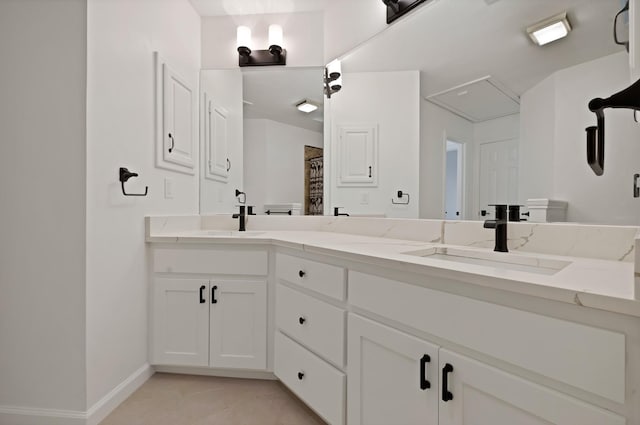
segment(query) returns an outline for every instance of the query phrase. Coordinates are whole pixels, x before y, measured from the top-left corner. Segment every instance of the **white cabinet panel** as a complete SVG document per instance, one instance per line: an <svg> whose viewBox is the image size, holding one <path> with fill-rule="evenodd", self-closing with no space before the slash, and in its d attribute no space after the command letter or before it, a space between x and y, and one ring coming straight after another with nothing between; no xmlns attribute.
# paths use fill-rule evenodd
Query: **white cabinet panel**
<svg viewBox="0 0 640 425"><path fill-rule="evenodd" d="M338 186L377 186L377 181L378 168L377 159L377 129L375 125L347 125L349 126L338 126L338 167L339 171L338 180Z"/></svg>
<svg viewBox="0 0 640 425"><path fill-rule="evenodd" d="M211 331L210 362L211 367L227 368L266 369L267 302L266 289L266 281L229 281L211 280L211 303L210 326Z"/></svg>
<svg viewBox="0 0 640 425"><path fill-rule="evenodd" d="M181 76L161 57L155 52L156 75L156 166L175 171L191 174L195 173L197 118L196 112L197 108L197 96L194 88L196 84L190 82Z"/></svg>
<svg viewBox="0 0 640 425"><path fill-rule="evenodd" d="M204 129L206 162L205 165L205 178L226 183L228 179L231 163L228 154L228 142L227 135L228 111L222 107L217 106L213 100L208 98L205 92L205 125Z"/></svg>
<svg viewBox="0 0 640 425"><path fill-rule="evenodd" d="M353 314L349 314L348 323L348 394L348 425L438 425L438 347L425 341Z"/></svg>
<svg viewBox="0 0 640 425"><path fill-rule="evenodd" d="M620 403L625 401L625 384L626 342L623 334L476 300L376 276L349 271L349 301L353 305L418 329L423 329L431 334L556 380Z"/></svg>
<svg viewBox="0 0 640 425"><path fill-rule="evenodd" d="M193 249L171 248L158 248L153 251L153 272L174 273L190 273L213 274L258 275L262 276L268 274L268 259L267 252L263 250L247 250L239 251L219 249Z"/></svg>
<svg viewBox="0 0 640 425"><path fill-rule="evenodd" d="M345 385L345 375L280 332L276 332L275 344L274 373L286 386L305 402L331 425L344 425Z"/></svg>
<svg viewBox="0 0 640 425"><path fill-rule="evenodd" d="M500 424L536 425L623 425L627 422L623 417L588 404L553 390L546 388L447 350L441 348L439 358L441 374L446 365L450 365L452 371L446 374L446 388L444 388L445 374L441 376L439 394L440 392L439 425L477 425ZM452 399L444 401L444 391L451 394Z"/></svg>
<svg viewBox="0 0 640 425"><path fill-rule="evenodd" d="M276 290L276 326L290 336L339 367L344 367L345 311L341 309L282 285L278 284Z"/></svg>
<svg viewBox="0 0 640 425"><path fill-rule="evenodd" d="M283 280L323 294L341 301L345 299L346 285L345 286L346 272L344 268L315 261L279 253L276 256L276 277Z"/></svg>
<svg viewBox="0 0 640 425"><path fill-rule="evenodd" d="M170 279L156 278L153 284L153 330L152 363L157 364L195 366L207 366L209 361L209 305L208 300L209 282L196 279Z"/></svg>

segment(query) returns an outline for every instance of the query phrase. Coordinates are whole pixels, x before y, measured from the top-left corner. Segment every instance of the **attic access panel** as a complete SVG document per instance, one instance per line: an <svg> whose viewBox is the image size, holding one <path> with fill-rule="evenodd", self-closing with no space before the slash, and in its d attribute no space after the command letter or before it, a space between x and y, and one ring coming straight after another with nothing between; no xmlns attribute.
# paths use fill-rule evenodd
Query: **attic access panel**
<svg viewBox="0 0 640 425"><path fill-rule="evenodd" d="M520 104L518 96L509 92L498 83L490 77L485 77L426 97L426 100L430 101L456 114L473 122L480 122L515 114L519 113L520 108Z"/></svg>

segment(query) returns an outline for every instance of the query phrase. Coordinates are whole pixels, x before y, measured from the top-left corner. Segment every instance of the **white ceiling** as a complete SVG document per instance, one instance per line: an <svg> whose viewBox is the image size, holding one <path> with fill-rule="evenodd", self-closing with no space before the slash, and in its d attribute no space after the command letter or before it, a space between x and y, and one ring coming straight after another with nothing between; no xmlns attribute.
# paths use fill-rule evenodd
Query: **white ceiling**
<svg viewBox="0 0 640 425"><path fill-rule="evenodd" d="M422 70L421 94L425 97L488 75L519 95L555 71L623 50L613 42L613 17L622 6L622 0L503 0L491 2L484 0L433 0L417 10L397 24L389 26L381 33L343 57L344 72L371 71ZM525 32L526 27L565 10L574 29L567 38L542 47L535 46Z"/></svg>
<svg viewBox="0 0 640 425"><path fill-rule="evenodd" d="M197 12L202 16L246 15L282 13L292 13L318 11L323 10L329 0L190 0Z"/></svg>
<svg viewBox="0 0 640 425"><path fill-rule="evenodd" d="M244 118L270 119L314 131L321 132L323 128L323 75L322 68L251 69L243 68L243 99L251 104L244 104ZM319 106L318 110L307 114L300 111L294 106L306 99Z"/></svg>

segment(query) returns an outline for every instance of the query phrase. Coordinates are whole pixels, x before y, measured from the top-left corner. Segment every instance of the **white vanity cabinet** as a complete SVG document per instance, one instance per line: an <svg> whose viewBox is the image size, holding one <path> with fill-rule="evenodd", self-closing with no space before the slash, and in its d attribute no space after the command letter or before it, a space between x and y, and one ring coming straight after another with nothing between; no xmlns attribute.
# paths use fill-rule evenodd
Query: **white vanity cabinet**
<svg viewBox="0 0 640 425"><path fill-rule="evenodd" d="M346 270L342 267L314 260L281 253L276 253L276 281L275 314L277 330L275 336L274 373L284 384L330 424L341 425L345 423L346 385L346 376L344 372L345 352L346 311L344 301L346 290Z"/></svg>
<svg viewBox="0 0 640 425"><path fill-rule="evenodd" d="M232 250L156 248L154 252L154 276L152 284L151 363L157 365L259 370L267 370L267 290L268 256L266 250Z"/></svg>
<svg viewBox="0 0 640 425"><path fill-rule="evenodd" d="M348 408L348 425L386 425L390 424L417 425L438 425L438 346L391 328L354 314L350 314L348 326Z"/></svg>

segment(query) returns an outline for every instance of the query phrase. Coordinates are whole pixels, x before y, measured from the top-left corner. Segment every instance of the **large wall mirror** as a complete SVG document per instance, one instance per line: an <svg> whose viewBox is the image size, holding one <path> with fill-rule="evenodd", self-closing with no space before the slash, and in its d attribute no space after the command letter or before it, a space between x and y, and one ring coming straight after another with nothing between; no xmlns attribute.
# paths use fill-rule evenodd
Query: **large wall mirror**
<svg viewBox="0 0 640 425"><path fill-rule="evenodd" d="M253 206L256 214L301 214L312 215L323 214L323 125L324 113L322 68L271 68L246 68L242 70L202 70L201 75L201 94L204 112L203 116L201 149L203 160L201 178L201 214L232 212L237 202L235 188L246 192L246 204ZM211 166L220 172L216 175L210 172Z"/></svg>
<svg viewBox="0 0 640 425"><path fill-rule="evenodd" d="M201 213L233 211L235 185L246 190L249 202L262 214L273 204L300 204L301 213L330 213L335 206L352 215L480 220L492 217L491 203L526 204L549 200L563 212L562 221L640 225L640 202L632 196L633 175L640 172L640 125L634 122L630 110L607 110L607 154L604 177L596 177L587 165L585 127L595 125L595 116L586 106L593 97L607 97L631 84L627 51L612 40L614 16L625 4L620 0L454 0L433 0L342 57L343 89L327 101L322 94L322 69L258 69L247 71L203 71L202 92L220 90L207 87L214 79L228 91L236 86L235 106L226 109L228 121L236 107L243 111L242 136L244 151L241 159L231 159L231 175L219 191L220 180L204 176L201 186ZM573 28L566 38L543 46L534 45L525 29L541 20L565 11ZM310 185L309 160L320 150L305 152L305 146L322 150L322 165L315 164L315 187ZM298 111L294 106L307 98L320 108L309 115ZM323 199L310 210L310 196L317 200L320 187ZM284 152L284 144L297 139L295 150ZM226 161L213 159L222 174ZM233 178L234 166L242 167L244 173ZM619 32L628 31L624 15ZM287 137L276 130L285 127L291 131ZM204 146L205 163L211 160ZM227 144L233 138L227 128ZM221 122L226 118L213 114Z"/></svg>

